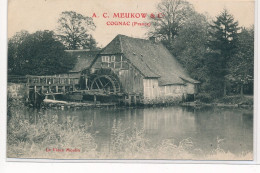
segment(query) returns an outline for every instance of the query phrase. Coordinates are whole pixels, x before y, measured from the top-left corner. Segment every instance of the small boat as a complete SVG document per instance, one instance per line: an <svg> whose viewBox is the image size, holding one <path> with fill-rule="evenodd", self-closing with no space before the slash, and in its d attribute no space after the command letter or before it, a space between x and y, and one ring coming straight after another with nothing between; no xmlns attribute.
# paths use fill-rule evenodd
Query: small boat
<svg viewBox="0 0 260 173"><path fill-rule="evenodd" d="M46 104L53 103L61 103L65 104L69 102L65 101L65 97L64 93L48 93L46 94L45 95L45 99L42 101Z"/></svg>
<svg viewBox="0 0 260 173"><path fill-rule="evenodd" d="M45 94L45 98L43 101L44 104L50 106L50 107L55 106L53 107L57 106L62 108L62 106L65 106L69 108L76 107L92 107L111 106L115 106L116 104L115 102L111 103L101 103L97 101L95 104L95 102L87 101L83 101L83 98L82 93L75 92L73 93L65 93L67 94L61 93L47 93Z"/></svg>

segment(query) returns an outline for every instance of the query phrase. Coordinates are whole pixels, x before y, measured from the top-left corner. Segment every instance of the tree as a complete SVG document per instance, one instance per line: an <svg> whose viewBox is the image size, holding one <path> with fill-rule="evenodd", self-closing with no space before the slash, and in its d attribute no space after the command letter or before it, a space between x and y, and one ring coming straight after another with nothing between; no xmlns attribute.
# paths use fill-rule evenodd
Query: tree
<svg viewBox="0 0 260 173"><path fill-rule="evenodd" d="M252 87L248 89L249 91L247 92L252 93L253 93L253 86L254 66L254 29L253 27L249 29L243 28L241 32L238 36L238 39L237 52L231 59L228 65L229 69L229 74L227 75L227 79L234 84L240 87L240 94L243 95L244 91L244 86L247 85L251 84Z"/></svg>
<svg viewBox="0 0 260 173"><path fill-rule="evenodd" d="M18 61L18 53L17 51L20 44L22 44L23 40L29 35L28 31L22 30L14 35L8 42L8 73L12 73L16 71L20 71L18 70L21 69L21 65L22 65L20 61Z"/></svg>
<svg viewBox="0 0 260 173"><path fill-rule="evenodd" d="M225 78L228 73L228 67L227 65L230 60L231 57L235 54L237 46L238 40L238 32L239 28L238 26L238 22L234 20L234 17L230 14L228 12L225 8L222 13L218 16L211 26L211 30L208 44L210 49L212 50L212 55L209 55L210 57L215 59L216 64L210 64L209 69L213 69L212 70L217 68L217 71L212 71L213 76L211 77L214 78L218 77L217 82L218 82L222 85L224 96L226 95L226 82ZM212 81L214 86L215 81Z"/></svg>
<svg viewBox="0 0 260 173"><path fill-rule="evenodd" d="M206 46L208 38L208 32L209 24L206 16L202 15L203 14L193 13L195 14L188 19L186 21L181 28L180 27L179 33L176 37L171 50L172 53L179 61L189 73L194 78L200 81L205 81L207 77L207 67L205 66L206 56L205 58L205 53L207 53L207 46Z"/></svg>
<svg viewBox="0 0 260 173"><path fill-rule="evenodd" d="M58 21L59 27L58 25L57 31L57 35L59 40L64 44L67 49L73 49L71 50L80 49L92 49L96 48L96 42L92 35L89 32L95 29L95 25L92 18L84 16L73 11L64 11L66 12L62 12Z"/></svg>
<svg viewBox="0 0 260 173"><path fill-rule="evenodd" d="M58 41L54 40L54 33L51 31L38 31L32 34L23 31L18 33L8 41L8 64L9 74L24 75L50 75L55 74L64 73L73 68L75 63L76 63L76 59L70 56L64 51L65 47Z"/></svg>
<svg viewBox="0 0 260 173"><path fill-rule="evenodd" d="M194 10L191 4L184 0L162 0L162 2L158 4L157 9L158 9L158 13L161 13L165 16L157 18L159 17L152 18L152 30L149 35L152 35L161 39L162 40L167 42L167 44L171 44L172 42L178 34L178 33L180 29L188 18L193 14Z"/></svg>
<svg viewBox="0 0 260 173"><path fill-rule="evenodd" d="M209 78L207 64L207 56L204 55L209 52L207 44L209 35L209 26L208 17L202 14L197 13L193 8L191 4L186 1L182 0L164 0L158 4L158 12L164 14L165 16L161 18L156 18L152 19L153 31L149 34L154 36L159 37L161 41L168 49L178 60L186 70L190 74L192 78L196 79L202 82L201 89L204 90L206 89L210 91Z"/></svg>

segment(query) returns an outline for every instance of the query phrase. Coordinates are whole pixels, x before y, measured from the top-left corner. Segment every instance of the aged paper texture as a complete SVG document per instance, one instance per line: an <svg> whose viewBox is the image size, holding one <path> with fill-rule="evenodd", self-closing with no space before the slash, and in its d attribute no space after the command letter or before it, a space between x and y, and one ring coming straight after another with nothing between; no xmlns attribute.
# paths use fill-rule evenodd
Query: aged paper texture
<svg viewBox="0 0 260 173"><path fill-rule="evenodd" d="M122 0L104 1L84 0L8 0L8 58L7 157L28 159L138 159L161 160L253 160L254 128L253 102L254 94L254 9L255 1L251 0Z"/></svg>

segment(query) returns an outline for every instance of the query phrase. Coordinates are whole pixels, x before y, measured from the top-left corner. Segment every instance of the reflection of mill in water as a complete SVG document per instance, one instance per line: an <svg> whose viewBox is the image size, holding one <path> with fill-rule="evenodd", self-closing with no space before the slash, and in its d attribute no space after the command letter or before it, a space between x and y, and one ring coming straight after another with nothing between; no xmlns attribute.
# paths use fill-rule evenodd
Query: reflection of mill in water
<svg viewBox="0 0 260 173"><path fill-rule="evenodd" d="M112 147L111 143L113 138L111 136L113 128L120 131L125 131L124 137L128 136L133 129L144 130L145 136L143 136L149 140L151 144L160 144L165 139L174 139L173 142L178 145L179 141L191 137L195 148L198 147L205 151L210 152L217 147L217 138L221 139L225 139L222 143L225 151L230 151L236 153L243 151L251 151L253 147L253 120L252 111L247 110L241 111L241 110L209 108L197 110L180 107L167 107L132 109L134 108L122 108L110 109L112 108L75 110L70 109L60 110L50 109L37 111L36 109L29 109L13 107L8 114L8 119L10 119L14 116L18 116L22 119L24 118L35 124L42 118L48 118L44 120L51 120L52 115L58 115L58 122L65 126L68 120L72 120L73 124L77 126L91 125L87 132L92 133L98 146L97 150L106 153L111 152Z"/></svg>
<svg viewBox="0 0 260 173"><path fill-rule="evenodd" d="M186 137L188 138L190 136L185 136L185 133L187 133L187 129L192 133L196 132L196 129L194 116L194 112L192 111L183 110L182 108L166 108L168 109L160 108L151 108L147 109L124 109L117 112L112 111L111 113L109 111L102 115L102 111L98 110L93 113L93 128L98 130L98 134L96 134L97 140L99 140L99 147L98 147L100 151L111 151L111 144L114 139L112 135L117 129L117 132L121 131L125 131L125 135L130 135L130 132L135 128L138 130L144 129L145 137L149 139L153 143L161 142L164 139L179 139L181 140ZM121 134L117 133L116 136Z"/></svg>
<svg viewBox="0 0 260 173"><path fill-rule="evenodd" d="M144 112L144 129L151 132L154 131L161 130L159 129L172 130L180 130L185 127L189 126L191 129L191 130L195 128L194 123L194 118L193 113L182 110L184 109L178 108L171 112L172 111L162 111L160 110L165 108L157 108L155 109L145 109Z"/></svg>
<svg viewBox="0 0 260 173"><path fill-rule="evenodd" d="M165 108L159 107L161 108L135 109L97 109L66 111L61 111L59 118L64 119L61 121L66 121L66 117L70 117L72 114L75 123L86 123L91 124L90 131L95 137L96 142L98 146L98 150L102 152L112 152L113 148L112 144L116 137L116 136L120 135L120 132L124 131L123 137L129 136L134 129L140 130L144 129L145 137L151 140L152 143L160 142L164 139L171 138L183 139L183 135L188 129L193 132L196 131L195 128L193 112L189 112L179 107L175 108Z"/></svg>

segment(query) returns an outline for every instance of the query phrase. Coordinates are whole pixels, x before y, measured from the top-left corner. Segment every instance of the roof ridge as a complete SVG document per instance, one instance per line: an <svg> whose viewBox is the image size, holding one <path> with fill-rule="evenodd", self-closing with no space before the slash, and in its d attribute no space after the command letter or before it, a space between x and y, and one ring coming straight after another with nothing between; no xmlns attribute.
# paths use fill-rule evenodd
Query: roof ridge
<svg viewBox="0 0 260 173"><path fill-rule="evenodd" d="M141 40L150 42L150 40L148 39L136 37L129 36L121 34L116 35L120 37L125 37L131 39Z"/></svg>

